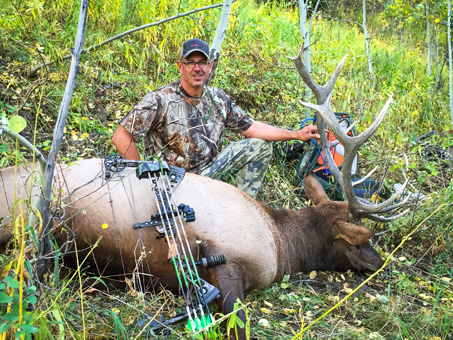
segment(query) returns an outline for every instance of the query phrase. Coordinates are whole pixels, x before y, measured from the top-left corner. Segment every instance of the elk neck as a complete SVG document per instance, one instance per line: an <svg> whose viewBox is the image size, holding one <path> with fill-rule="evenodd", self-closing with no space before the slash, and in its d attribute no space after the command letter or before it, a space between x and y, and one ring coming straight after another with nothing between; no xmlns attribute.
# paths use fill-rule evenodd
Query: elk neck
<svg viewBox="0 0 453 340"><path fill-rule="evenodd" d="M319 213L319 207L307 207L295 211L288 209L276 209L266 205L264 208L272 218L275 224L275 236L278 252L279 264L276 280L281 280L284 275L291 274L303 271L334 269L332 265L332 257L331 244L334 242L330 232L330 221L324 217L328 214Z"/></svg>

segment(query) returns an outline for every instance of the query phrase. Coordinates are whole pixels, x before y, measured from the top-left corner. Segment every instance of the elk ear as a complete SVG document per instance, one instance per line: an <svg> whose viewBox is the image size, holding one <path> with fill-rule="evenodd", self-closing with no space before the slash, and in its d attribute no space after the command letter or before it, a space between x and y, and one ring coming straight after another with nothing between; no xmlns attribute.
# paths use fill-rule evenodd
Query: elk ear
<svg viewBox="0 0 453 340"><path fill-rule="evenodd" d="M316 205L321 204L319 203L330 201L325 192L324 189L321 184L311 172L309 172L305 175L304 180L304 191L306 196Z"/></svg>
<svg viewBox="0 0 453 340"><path fill-rule="evenodd" d="M358 245L362 244L374 236L374 232L368 228L358 225L342 220L335 223L331 230L332 237L334 237L334 239L338 239L342 238L352 245Z"/></svg>

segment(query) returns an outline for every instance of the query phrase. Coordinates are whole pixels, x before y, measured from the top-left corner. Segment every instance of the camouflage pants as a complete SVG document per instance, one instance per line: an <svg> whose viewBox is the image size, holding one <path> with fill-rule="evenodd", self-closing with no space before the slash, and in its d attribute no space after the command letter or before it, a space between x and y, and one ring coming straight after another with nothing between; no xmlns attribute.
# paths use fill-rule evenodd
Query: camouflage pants
<svg viewBox="0 0 453 340"><path fill-rule="evenodd" d="M264 177L272 155L272 146L271 142L255 138L250 138L228 144L219 154L210 166L202 171L201 175L221 180L227 182L231 182L239 188L254 198L256 197Z"/></svg>

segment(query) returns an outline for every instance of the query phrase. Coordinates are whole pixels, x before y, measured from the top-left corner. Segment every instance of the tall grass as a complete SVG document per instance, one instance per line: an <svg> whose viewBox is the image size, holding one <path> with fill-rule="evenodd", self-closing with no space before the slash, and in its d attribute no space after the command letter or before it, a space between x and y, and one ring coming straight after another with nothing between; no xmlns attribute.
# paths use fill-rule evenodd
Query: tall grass
<svg viewBox="0 0 453 340"><path fill-rule="evenodd" d="M387 225L373 224L373 228L381 233L376 244L383 255L389 255L394 247L420 221L438 206L449 202L448 208L427 221L392 261L386 273L382 274L364 290L307 333L311 337L336 335L338 339L381 338L394 339L409 335L416 340L447 336L452 333L451 312L452 292L450 284L453 234L451 225L452 177L451 163L432 156L423 156L425 147L415 141L417 137L431 130L446 131L449 118L446 86L441 86L435 93L432 80L427 76L425 51L410 34L381 34L371 40L371 56L375 73L373 81L369 75L363 34L358 26L319 16L313 22L311 45L313 77L321 84L325 83L342 57L349 52L348 59L335 87L333 106L335 111L350 112L360 132L369 125L391 95L393 100L388 116L381 128L361 152L360 163L365 170L376 164L395 169L390 175L390 185L401 181L395 171L404 164L395 155L407 153L413 187L428 198L416 210L415 214ZM217 9L172 21L130 35L83 56L65 134L65 146L60 156L63 161L95 156L103 157L114 151L109 139L120 118L148 92L178 77L175 64L181 43L194 36L211 42L221 11ZM298 128L306 112L298 102L304 95L305 87L288 56L296 56L301 44L297 7L284 1L259 3L247 0L239 0L234 3L220 61L212 84L224 89L256 119L283 127ZM33 121L39 111L37 145L45 152L49 145L67 75L68 63L59 59L69 53L74 41L79 2L74 0L25 2L12 0L2 3L0 52L1 62L0 91L0 110L7 116L20 113L30 122L25 134L34 135ZM130 337L142 335L142 325L150 320L149 314L173 316L183 307L184 302L165 291L158 296L124 294L116 291L104 293L86 284L87 277L82 271L60 280L56 271L42 283L51 288L34 301L32 284L24 290L24 254L34 246L32 230L25 227L29 248L24 247L24 231L11 256L0 255L0 273L17 262L17 269L0 291L14 298L13 288L27 294L15 298L35 306L35 312L18 311L42 338L87 337L121 338L125 333ZM302 324L306 325L334 305L362 277L351 274L318 273L318 278L304 274L249 296L252 333L265 338L288 338L298 333ZM125 30L210 4L207 0L188 0L177 2L166 0L90 1L85 46L91 46ZM277 206L292 208L305 204L293 182L295 165L287 160L278 145L273 163L267 174L261 198ZM1 166L12 165L18 154L24 162L28 157L0 135ZM39 94L33 88L36 84L26 77L27 70L43 60L57 61L48 71L39 71L38 78ZM453 143L451 136L439 134L430 144L448 149ZM183 327L172 327L169 338L184 337ZM380 24L379 16L374 16L373 25ZM268 324L259 320L270 319Z"/></svg>

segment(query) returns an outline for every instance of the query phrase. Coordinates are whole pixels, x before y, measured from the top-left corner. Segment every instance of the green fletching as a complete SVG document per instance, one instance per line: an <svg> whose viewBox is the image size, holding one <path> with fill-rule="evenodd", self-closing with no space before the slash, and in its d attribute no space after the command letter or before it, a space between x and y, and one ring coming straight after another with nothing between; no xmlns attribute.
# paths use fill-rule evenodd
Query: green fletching
<svg viewBox="0 0 453 340"><path fill-rule="evenodd" d="M186 328L192 331L193 332L197 332L206 329L206 332L209 338L218 338L212 333L216 332L212 329L207 328L212 324L212 322L211 318L212 317L203 315L201 318L193 319L193 321L195 325L195 329L191 329L193 328L192 324L189 319L187 323ZM204 339L201 333L200 335L200 339Z"/></svg>

